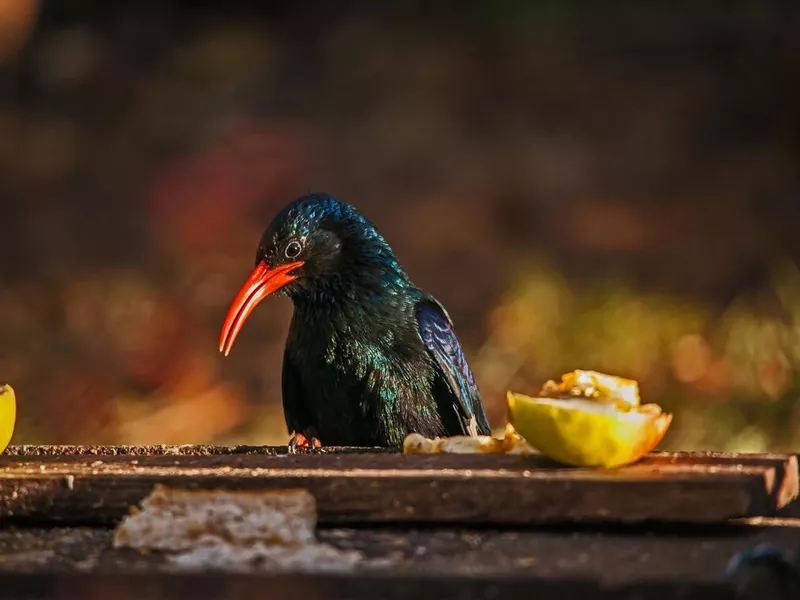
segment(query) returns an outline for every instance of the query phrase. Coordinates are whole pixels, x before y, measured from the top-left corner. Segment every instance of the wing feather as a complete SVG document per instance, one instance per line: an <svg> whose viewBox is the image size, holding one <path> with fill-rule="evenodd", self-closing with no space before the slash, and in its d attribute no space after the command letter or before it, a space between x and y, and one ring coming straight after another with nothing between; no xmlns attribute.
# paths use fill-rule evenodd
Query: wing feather
<svg viewBox="0 0 800 600"><path fill-rule="evenodd" d="M437 366L438 373L445 382L452 396L453 407L461 422L463 433L473 435L489 435L491 431L484 410L477 385L460 344L456 336L451 320L442 306L432 299L422 301L417 305L416 312L419 330L422 340Z"/></svg>

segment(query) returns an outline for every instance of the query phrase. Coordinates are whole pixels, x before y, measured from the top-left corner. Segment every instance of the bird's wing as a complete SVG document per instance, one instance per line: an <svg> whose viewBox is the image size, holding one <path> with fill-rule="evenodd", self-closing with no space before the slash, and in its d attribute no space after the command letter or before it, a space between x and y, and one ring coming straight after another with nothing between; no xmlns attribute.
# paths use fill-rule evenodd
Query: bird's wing
<svg viewBox="0 0 800 600"><path fill-rule="evenodd" d="M306 403L299 374L287 347L284 353L282 372L282 389L284 416L290 435L294 432L303 434L308 428L316 426Z"/></svg>
<svg viewBox="0 0 800 600"><path fill-rule="evenodd" d="M451 320L443 307L430 297L418 303L416 309L416 316L421 337L427 349L434 360L453 397L453 406L462 424L463 432L472 435L487 435L491 433L476 383L455 333Z"/></svg>

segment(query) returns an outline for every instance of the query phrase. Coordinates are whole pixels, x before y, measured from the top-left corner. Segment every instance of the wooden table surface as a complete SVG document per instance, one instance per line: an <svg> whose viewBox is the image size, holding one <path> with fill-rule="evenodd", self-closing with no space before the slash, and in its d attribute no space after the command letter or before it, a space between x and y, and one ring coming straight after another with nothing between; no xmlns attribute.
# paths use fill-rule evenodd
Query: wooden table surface
<svg viewBox="0 0 800 600"><path fill-rule="evenodd" d="M533 598L736 598L731 587L721 578L732 555L766 541L789 550L800 548L800 520L797 515L798 472L796 456L655 453L637 465L612 471L563 469L540 457L482 456L403 456L395 453L343 450L286 456L284 448L238 447L16 447L9 448L0 460L0 597L39 598L239 598L303 596L313 598L500 598L511 592ZM162 556L111 547L112 526L158 482L181 487L271 488L304 486L316 496L320 512L319 539L340 548L358 549L374 561L352 575L176 574ZM758 598L782 598L762 582Z"/></svg>

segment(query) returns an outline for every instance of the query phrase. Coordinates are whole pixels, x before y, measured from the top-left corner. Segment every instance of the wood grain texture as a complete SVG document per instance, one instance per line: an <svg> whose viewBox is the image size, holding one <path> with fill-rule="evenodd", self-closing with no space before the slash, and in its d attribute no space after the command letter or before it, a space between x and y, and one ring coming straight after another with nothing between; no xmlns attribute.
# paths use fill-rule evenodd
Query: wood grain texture
<svg viewBox="0 0 800 600"><path fill-rule="evenodd" d="M669 580L703 582L715 582L721 579L731 558L743 550L767 543L790 551L800 545L800 528L773 525L681 526L671 525L581 527L541 527L512 530L505 528L419 527L325 527L317 530L318 541L345 550L357 550L366 559L357 572L363 575L390 573L395 576L424 575L430 577L481 576L537 579L558 578L583 578L609 586L641 582ZM174 572L174 568L163 554L156 552L141 553L129 548L114 548L112 544L113 531L101 528L53 527L0 529L0 576L20 571L41 573L60 572L128 573L146 571L151 573Z"/></svg>
<svg viewBox="0 0 800 600"><path fill-rule="evenodd" d="M197 456L253 454L273 456L289 454L287 446L226 445L161 445L9 445L1 456L32 457L95 456L141 456L174 455ZM325 447L312 450L298 447L297 453L302 454L312 453L316 454L389 453L396 454L395 450L379 447Z"/></svg>
<svg viewBox="0 0 800 600"><path fill-rule="evenodd" d="M6 522L20 522L109 525L117 521L146 496L156 483L185 488L265 489L303 487L316 496L321 524L432 523L436 524L515 525L558 523L670 521L708 523L775 514L797 495L797 462L795 456L655 453L633 466L612 470L562 468L539 455L528 457L493 455L405 455L388 452L366 452L348 449L288 455L283 447L158 447L58 447L58 453L41 447L13 447L0 458L0 519Z"/></svg>
<svg viewBox="0 0 800 600"><path fill-rule="evenodd" d="M330 575L308 576L193 575L113 574L96 575L74 574L53 574L49 575L8 575L3 578L5 592L0 591L0 598L35 600L96 600L100 598L119 600L218 600L224 598L262 600L266 598L300 598L318 600L394 600L404 598L419 600L440 600L444 598L458 598L462 600L486 600L496 598L533 598L543 600L737 600L733 590L720 583L686 583L669 581L604 588L593 582L582 579L531 580L511 578L450 578L369 576L351 577ZM774 600L767 596L762 600Z"/></svg>

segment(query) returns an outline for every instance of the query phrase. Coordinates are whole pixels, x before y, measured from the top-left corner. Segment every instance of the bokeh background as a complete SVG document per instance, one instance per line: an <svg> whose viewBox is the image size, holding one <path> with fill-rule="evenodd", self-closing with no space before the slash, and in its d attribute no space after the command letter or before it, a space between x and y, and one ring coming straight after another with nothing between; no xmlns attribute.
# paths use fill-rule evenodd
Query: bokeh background
<svg viewBox="0 0 800 600"><path fill-rule="evenodd" d="M505 389L527 392L573 368L595 369L639 379L642 395L676 414L663 448L753 451L800 450L800 82L800 3L787 1L581 3L572 1L248 2L0 0L0 378L16 387L20 406L15 443L286 443L280 399L280 363L292 306L287 299L266 302L253 314L227 360L216 349L227 307L252 266L257 239L273 214L290 199L310 191L326 191L357 205L386 235L415 281L447 305L480 384L493 426L503 426Z"/></svg>

